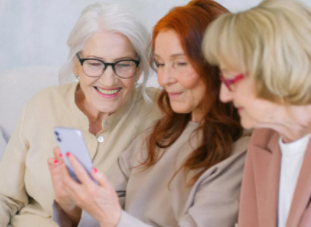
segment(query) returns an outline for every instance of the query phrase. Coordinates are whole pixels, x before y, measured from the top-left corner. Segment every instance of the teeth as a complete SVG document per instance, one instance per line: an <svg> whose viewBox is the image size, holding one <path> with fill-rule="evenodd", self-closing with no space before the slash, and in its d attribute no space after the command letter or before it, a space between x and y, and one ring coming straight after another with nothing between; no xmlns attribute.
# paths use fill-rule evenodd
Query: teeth
<svg viewBox="0 0 311 227"><path fill-rule="evenodd" d="M118 92L119 90L120 89L112 90L105 90L97 87L98 91L99 91L104 94L110 94L108 95L113 94L114 94Z"/></svg>

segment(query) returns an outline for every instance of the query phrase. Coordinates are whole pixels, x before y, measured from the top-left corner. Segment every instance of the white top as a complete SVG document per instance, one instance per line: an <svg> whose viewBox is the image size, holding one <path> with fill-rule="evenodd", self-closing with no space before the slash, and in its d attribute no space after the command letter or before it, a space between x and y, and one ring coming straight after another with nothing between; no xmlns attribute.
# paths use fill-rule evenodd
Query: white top
<svg viewBox="0 0 311 227"><path fill-rule="evenodd" d="M310 136L308 133L307 135L291 143L286 143L288 144L283 143L281 136L279 140L279 145L282 153L281 164L280 176L279 189L278 214L278 227L285 227L287 219L291 204L292 199L296 185L302 163L305 151L307 147Z"/></svg>

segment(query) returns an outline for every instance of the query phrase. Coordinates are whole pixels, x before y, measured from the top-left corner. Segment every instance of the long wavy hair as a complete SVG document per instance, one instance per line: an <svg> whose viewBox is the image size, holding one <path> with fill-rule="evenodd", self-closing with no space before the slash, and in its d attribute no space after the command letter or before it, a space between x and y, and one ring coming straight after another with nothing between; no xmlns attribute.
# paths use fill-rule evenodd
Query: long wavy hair
<svg viewBox="0 0 311 227"><path fill-rule="evenodd" d="M216 164L229 157L232 150L232 143L238 139L242 133L242 128L239 122L239 116L236 110L231 103L222 103L219 99L220 88L221 82L218 75L219 71L218 68L209 65L204 58L201 48L203 38L206 27L220 14L228 12L224 7L211 0L194 0L185 6L174 8L156 24L153 30L151 45L151 52L154 53L156 36L162 31L171 30L176 32L179 38L182 47L190 63L197 73L204 81L206 88L204 103L205 114L196 132L202 131L202 140L200 145L191 153L183 164L173 177L183 168L186 174L193 170L200 170L186 185L193 185L196 181L207 169ZM191 113L177 113L172 110L167 92L163 90L160 95L158 100L158 104L165 116L157 122L151 134L147 139L147 148L148 150L147 159L141 164L147 168L155 164L164 154L166 149L174 143L183 132L191 118Z"/></svg>

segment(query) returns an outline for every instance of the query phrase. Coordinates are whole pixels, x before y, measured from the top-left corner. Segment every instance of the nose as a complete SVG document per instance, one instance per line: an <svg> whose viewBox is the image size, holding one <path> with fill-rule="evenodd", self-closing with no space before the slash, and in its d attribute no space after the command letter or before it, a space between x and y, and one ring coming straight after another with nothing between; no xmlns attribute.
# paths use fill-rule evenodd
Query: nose
<svg viewBox="0 0 311 227"><path fill-rule="evenodd" d="M172 70L171 67L162 66L162 68L159 68L157 71L158 78L158 82L161 87L164 87L171 84L175 83L177 80L176 81L176 76Z"/></svg>
<svg viewBox="0 0 311 227"><path fill-rule="evenodd" d="M221 83L220 94L220 100L225 103L232 101L233 101L233 92L228 89L224 84L225 83Z"/></svg>
<svg viewBox="0 0 311 227"><path fill-rule="evenodd" d="M110 86L114 85L116 80L118 80L118 78L115 73L111 65L108 65L105 70L104 70L102 75L101 75L99 79L102 83L102 84L106 86Z"/></svg>

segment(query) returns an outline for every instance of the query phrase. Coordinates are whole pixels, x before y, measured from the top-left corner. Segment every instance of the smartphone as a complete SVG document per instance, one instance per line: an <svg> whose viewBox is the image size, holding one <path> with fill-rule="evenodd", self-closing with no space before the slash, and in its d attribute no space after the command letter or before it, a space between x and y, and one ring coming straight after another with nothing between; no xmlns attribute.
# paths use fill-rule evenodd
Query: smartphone
<svg viewBox="0 0 311 227"><path fill-rule="evenodd" d="M75 173L73 168L69 162L67 158L66 153L69 152L77 158L77 159L84 168L90 177L92 179L96 182L92 177L91 175L91 171L93 167L93 165L88 151L81 132L80 130L76 129L61 127L55 127L54 129L54 133L64 161L71 176L74 179L79 183L81 183L78 179L77 175Z"/></svg>

